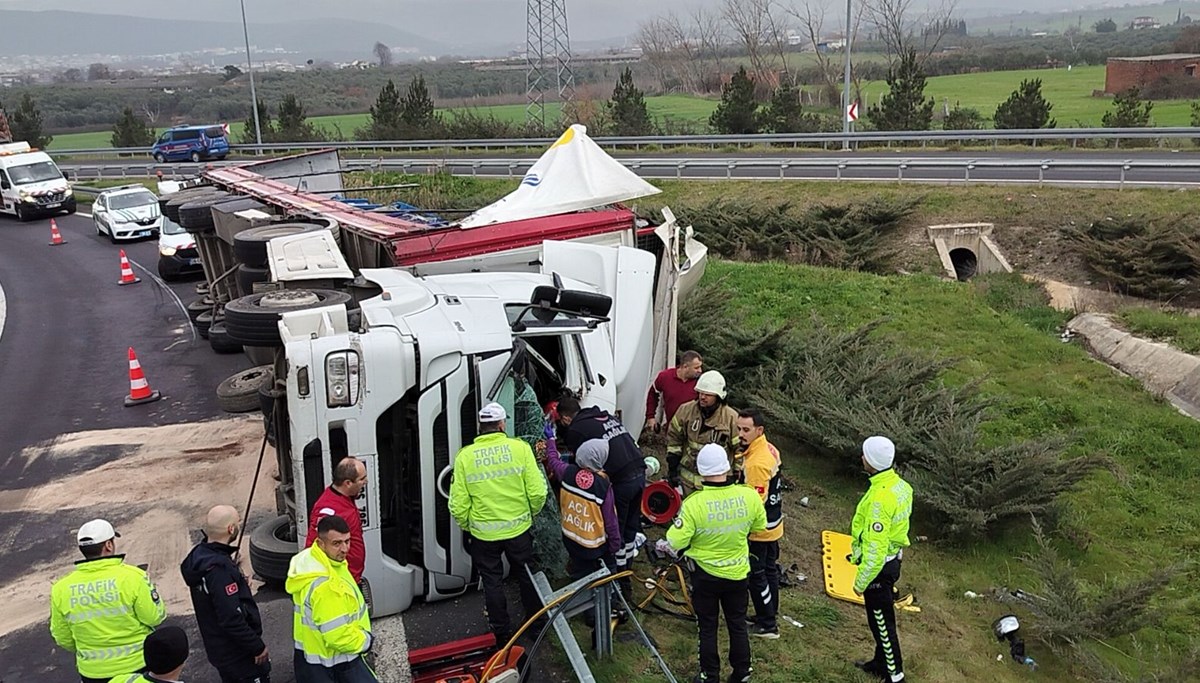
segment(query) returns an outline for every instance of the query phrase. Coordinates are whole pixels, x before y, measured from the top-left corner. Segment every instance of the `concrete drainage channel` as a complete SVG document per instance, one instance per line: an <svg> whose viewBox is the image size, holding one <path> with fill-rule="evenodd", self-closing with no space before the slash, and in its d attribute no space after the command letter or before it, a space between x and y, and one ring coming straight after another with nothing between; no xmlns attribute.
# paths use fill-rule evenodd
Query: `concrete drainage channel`
<svg viewBox="0 0 1200 683"><path fill-rule="evenodd" d="M964 223L927 226L927 235L936 249L947 276L960 281L966 281L980 274L999 272L1011 273L1013 269L1001 253L999 248L991 238L994 227L992 223Z"/></svg>

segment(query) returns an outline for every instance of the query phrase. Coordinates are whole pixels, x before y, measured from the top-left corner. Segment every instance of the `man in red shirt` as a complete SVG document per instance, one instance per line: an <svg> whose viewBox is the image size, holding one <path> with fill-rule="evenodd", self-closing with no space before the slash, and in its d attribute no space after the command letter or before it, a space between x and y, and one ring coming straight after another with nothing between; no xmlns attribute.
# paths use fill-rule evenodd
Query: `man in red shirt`
<svg viewBox="0 0 1200 683"><path fill-rule="evenodd" d="M366 486L367 480L366 468L363 462L353 457L344 457L333 469L333 482L318 498L313 505L309 520L309 526L304 548L311 546L317 536L317 525L322 518L332 515L337 515L346 521L350 528L351 543L347 558L348 569L355 581L361 585L365 561L365 548L363 542L361 518L355 501Z"/></svg>
<svg viewBox="0 0 1200 683"><path fill-rule="evenodd" d="M698 377L703 373L703 359L697 351L688 351L682 353L678 366L664 370L657 375L648 392L646 416L646 426L657 432L661 426L669 425L677 409L683 404L696 398L695 387ZM662 400L664 418L660 423L657 419L660 396Z"/></svg>

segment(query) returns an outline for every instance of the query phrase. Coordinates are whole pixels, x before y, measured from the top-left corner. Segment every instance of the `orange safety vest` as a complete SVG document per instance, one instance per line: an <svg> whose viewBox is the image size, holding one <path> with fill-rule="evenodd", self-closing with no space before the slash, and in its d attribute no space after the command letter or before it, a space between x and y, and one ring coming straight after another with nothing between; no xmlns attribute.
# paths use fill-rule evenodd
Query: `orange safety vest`
<svg viewBox="0 0 1200 683"><path fill-rule="evenodd" d="M572 464L565 470L559 496L562 532L569 554L580 559L598 559L604 555L607 540L602 510L602 505L611 485L605 475L581 468Z"/></svg>

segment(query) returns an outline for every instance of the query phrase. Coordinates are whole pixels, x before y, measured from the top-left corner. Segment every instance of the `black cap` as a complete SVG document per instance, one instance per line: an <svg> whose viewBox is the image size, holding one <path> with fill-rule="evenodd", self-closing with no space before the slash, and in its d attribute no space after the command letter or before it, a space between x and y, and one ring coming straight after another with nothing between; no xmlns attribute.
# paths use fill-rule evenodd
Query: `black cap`
<svg viewBox="0 0 1200 683"><path fill-rule="evenodd" d="M188 639L185 631L177 626L162 626L147 636L144 642L144 660L150 674L168 674L183 665L189 655L189 648Z"/></svg>

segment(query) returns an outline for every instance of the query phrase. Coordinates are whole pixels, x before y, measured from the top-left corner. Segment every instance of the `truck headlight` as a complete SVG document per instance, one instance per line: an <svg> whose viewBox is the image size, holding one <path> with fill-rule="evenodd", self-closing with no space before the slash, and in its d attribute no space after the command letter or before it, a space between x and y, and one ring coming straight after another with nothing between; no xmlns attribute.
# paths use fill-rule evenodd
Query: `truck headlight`
<svg viewBox="0 0 1200 683"><path fill-rule="evenodd" d="M327 407L343 407L356 405L360 390L360 361L359 354L354 351L341 351L327 355L325 363L325 372L327 388Z"/></svg>

